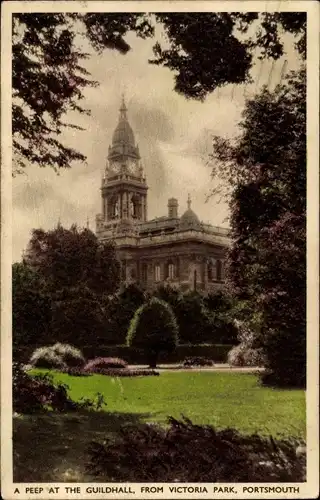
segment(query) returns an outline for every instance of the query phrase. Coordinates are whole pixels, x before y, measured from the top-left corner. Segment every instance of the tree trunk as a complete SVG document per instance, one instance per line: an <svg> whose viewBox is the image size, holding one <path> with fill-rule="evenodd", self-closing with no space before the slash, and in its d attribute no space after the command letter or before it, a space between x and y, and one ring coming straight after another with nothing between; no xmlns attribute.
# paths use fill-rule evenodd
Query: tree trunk
<svg viewBox="0 0 320 500"><path fill-rule="evenodd" d="M150 353L149 362L149 368L153 369L156 368L158 356L158 352L152 352Z"/></svg>

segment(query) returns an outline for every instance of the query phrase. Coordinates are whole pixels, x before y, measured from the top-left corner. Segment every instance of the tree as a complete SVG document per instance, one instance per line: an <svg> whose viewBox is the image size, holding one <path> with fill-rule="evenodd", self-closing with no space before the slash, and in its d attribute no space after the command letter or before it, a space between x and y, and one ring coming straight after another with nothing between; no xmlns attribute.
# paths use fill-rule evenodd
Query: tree
<svg viewBox="0 0 320 500"><path fill-rule="evenodd" d="M279 86L271 93L266 89L247 104L243 117L242 134L234 142L216 139L214 156L219 161L226 179L232 181L230 198L232 243L228 261L227 279L232 290L242 305L239 317L246 320L256 336L266 356L267 379L278 385L304 386L306 378L306 76L303 68L298 72L290 74L284 84Z"/></svg>
<svg viewBox="0 0 320 500"><path fill-rule="evenodd" d="M282 33L286 31L298 36L296 46L301 56L305 58L306 44L306 13L248 13L184 13L180 13L157 13L156 18L158 22L162 23L166 34L166 44L170 47L163 49L159 42L155 44L154 49L155 58L151 63L167 67L175 73L175 90L187 97L202 100L211 92L217 88L227 84L241 84L250 80L250 70L253 63L253 54L258 48L261 58L270 57L277 60L283 53ZM255 30L253 36L246 40L244 36L255 23Z"/></svg>
<svg viewBox="0 0 320 500"><path fill-rule="evenodd" d="M236 303L234 299L229 293L224 290L219 290L204 297L204 305L206 313L210 320L209 327L211 331L211 341L223 344L238 344L237 333L237 328L235 324L236 310Z"/></svg>
<svg viewBox="0 0 320 500"><path fill-rule="evenodd" d="M112 294L117 291L120 281L120 264L116 258L114 245L110 243L100 243L94 233L87 229L79 229L75 224L69 229L65 229L60 224L55 229L47 231L41 229L33 230L24 258L25 262L42 275L51 291L57 291L76 287L80 285L85 286L99 296Z"/></svg>
<svg viewBox="0 0 320 500"><path fill-rule="evenodd" d="M74 16L62 14L29 14L25 13L13 15L12 78L12 122L14 161L14 174L20 172L29 163L41 166L49 166L57 169L69 166L72 161L77 160L84 161L85 157L80 153L62 144L59 140L59 136L65 127L73 127L79 129L77 125L64 123L63 116L70 110L85 114L85 109L77 103L83 97L82 91L86 86L94 85L85 69L79 64L88 56L75 49L75 40L76 34L73 26Z"/></svg>
<svg viewBox="0 0 320 500"><path fill-rule="evenodd" d="M160 352L170 352L174 350L178 343L178 327L176 319L171 308L167 303L156 298L152 299L138 308L132 320L128 331L127 340L127 345L138 348L143 349L148 352L150 361L150 368L156 367L158 357Z"/></svg>
<svg viewBox="0 0 320 500"><path fill-rule="evenodd" d="M104 338L106 318L105 310L102 306L100 297L94 292L84 285L79 286L64 290L55 294L52 306L52 336L56 342L69 343L75 346L82 348L87 345L99 345Z"/></svg>
<svg viewBox="0 0 320 500"><path fill-rule="evenodd" d="M51 298L47 291L45 282L38 273L25 263L15 263L12 267L12 317L13 323L12 327L13 333L13 345L14 351L27 345L37 342L39 338L51 339Z"/></svg>
<svg viewBox="0 0 320 500"><path fill-rule="evenodd" d="M237 343L236 334L236 329L233 323L232 302L231 298L222 292L205 296L193 291L183 294L178 290L169 286L160 286L155 291L153 296L165 301L170 305L177 319L179 330L179 336L181 343L186 343L199 344L207 342L212 343L225 343L230 344Z"/></svg>
<svg viewBox="0 0 320 500"><path fill-rule="evenodd" d="M26 13L13 15L12 40L12 120L14 165L13 174L20 173L29 164L57 169L70 167L73 161L85 161L84 155L62 143L60 136L65 128L81 129L75 122L69 123L64 120L69 112L89 114L90 110L81 105L86 87L97 85L84 67L85 60L91 55L83 51L81 44L84 39L89 41L93 50L100 52L105 49L113 49L125 54L131 49L124 37L130 30L142 38L153 37L156 32L154 28L155 21L162 26L169 46L164 49L157 40L154 46L154 58L150 63L167 67L175 74L175 90L190 98L202 99L215 89L229 83L240 84L249 80L254 50L261 49L261 57L279 58L284 51L280 33L289 32L296 35L298 51L305 57L306 14L302 12L288 13L207 13L159 13L155 14L137 13L89 13L85 14L63 13ZM247 40L243 37L254 24L256 35Z"/></svg>
<svg viewBox="0 0 320 500"><path fill-rule="evenodd" d="M146 296L145 292L135 284L131 284L114 295L107 298L105 302L106 317L106 321L104 333L104 339L107 344L125 344L128 330L130 325L130 322L136 310L145 302Z"/></svg>
<svg viewBox="0 0 320 500"><path fill-rule="evenodd" d="M91 111L80 105L84 97L83 91L87 86L97 86L82 63L90 56L81 49L81 39L86 36L94 47L98 49L96 40L103 41L105 47L120 50L123 54L129 49L123 38L129 28L142 36L145 28L139 24L143 14L111 14L104 17L104 22L99 23L100 19L99 14L91 15L56 13L24 13L13 15L12 68L12 120L14 163L13 174L21 173L27 164L35 164L44 167L50 166L56 170L69 167L73 161L85 161L85 156L80 152L68 147L61 142L60 136L65 128L82 129L76 123L66 123L65 117L68 112L75 112L88 115ZM94 15L95 24L91 23Z"/></svg>
<svg viewBox="0 0 320 500"><path fill-rule="evenodd" d="M184 343L198 344L207 341L211 335L210 320L204 307L203 298L199 293L193 291L186 293L182 296L177 305L175 310L177 319L179 325L180 337L181 342Z"/></svg>

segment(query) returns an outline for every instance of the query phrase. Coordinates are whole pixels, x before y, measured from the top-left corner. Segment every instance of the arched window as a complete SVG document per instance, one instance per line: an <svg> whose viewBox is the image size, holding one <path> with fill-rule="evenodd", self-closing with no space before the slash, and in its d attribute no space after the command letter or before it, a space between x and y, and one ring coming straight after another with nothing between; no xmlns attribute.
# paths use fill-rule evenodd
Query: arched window
<svg viewBox="0 0 320 500"><path fill-rule="evenodd" d="M158 282L161 280L160 267L160 265L158 264L156 264L154 269L154 273L155 281Z"/></svg>
<svg viewBox="0 0 320 500"><path fill-rule="evenodd" d="M140 209L141 201L139 196L134 194L133 194L131 198L130 205L130 213L132 218L135 218L140 219Z"/></svg>

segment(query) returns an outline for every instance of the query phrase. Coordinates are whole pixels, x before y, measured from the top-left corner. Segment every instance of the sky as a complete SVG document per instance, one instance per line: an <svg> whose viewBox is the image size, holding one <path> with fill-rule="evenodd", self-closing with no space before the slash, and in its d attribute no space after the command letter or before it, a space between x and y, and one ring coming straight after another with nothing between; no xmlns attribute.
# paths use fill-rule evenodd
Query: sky
<svg viewBox="0 0 320 500"><path fill-rule="evenodd" d="M28 242L33 228L51 229L60 221L63 226L68 227L74 223L85 227L88 218L90 228L95 231L95 215L101 211L100 185L113 132L117 124L122 92L125 93L129 120L139 147L148 182L148 219L166 215L168 197L178 198L180 216L187 208L187 198L189 192L192 200L192 207L202 221L218 226L228 227L228 211L226 203L216 196L206 199L216 182L212 180L208 158L212 149L212 135L232 138L240 132L238 126L244 106L246 96L254 95L262 85L267 84L272 88L280 81L284 60L287 59L286 70L296 69L300 61L294 49L292 36L287 36L286 44L287 53L272 66L272 61L257 62L252 69L253 84L245 86L227 86L209 95L204 102L188 100L174 91L174 75L169 69L148 64L148 59L152 57L153 40L141 40L130 33L126 38L132 48L127 55L122 55L115 51L107 50L100 55L92 54L85 65L94 79L100 83L99 87L86 90L83 103L91 112L91 116L75 116L76 123L84 127L85 131L69 130L61 139L87 156L87 165L74 163L71 168L57 174L49 168L28 167L25 174L13 178L13 261L19 261Z"/></svg>

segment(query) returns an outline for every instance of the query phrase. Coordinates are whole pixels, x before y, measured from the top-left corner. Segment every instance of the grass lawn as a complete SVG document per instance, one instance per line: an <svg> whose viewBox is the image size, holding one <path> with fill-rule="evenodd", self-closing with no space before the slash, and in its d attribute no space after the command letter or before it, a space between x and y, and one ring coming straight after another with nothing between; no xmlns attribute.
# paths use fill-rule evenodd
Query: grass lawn
<svg viewBox="0 0 320 500"><path fill-rule="evenodd" d="M116 432L123 423L144 422L158 422L164 425L169 415L178 418L184 415L197 424L209 424L219 428L233 427L242 432L305 437L305 393L301 390L276 390L259 386L257 376L245 373L199 372L164 372L158 377L114 378L101 375L94 375L90 377L75 377L55 372L54 379L69 385L71 398L78 401L81 397L92 398L99 392L103 395L107 404L105 411L80 415L55 415L27 416L16 418L14 424L15 481L72 481L72 477L60 476L70 469L76 474L81 474L82 480L75 476L74 480L83 481L84 473L85 450L90 440L98 439L111 432ZM32 449L25 444L33 442ZM48 459L43 462L44 454Z"/></svg>

